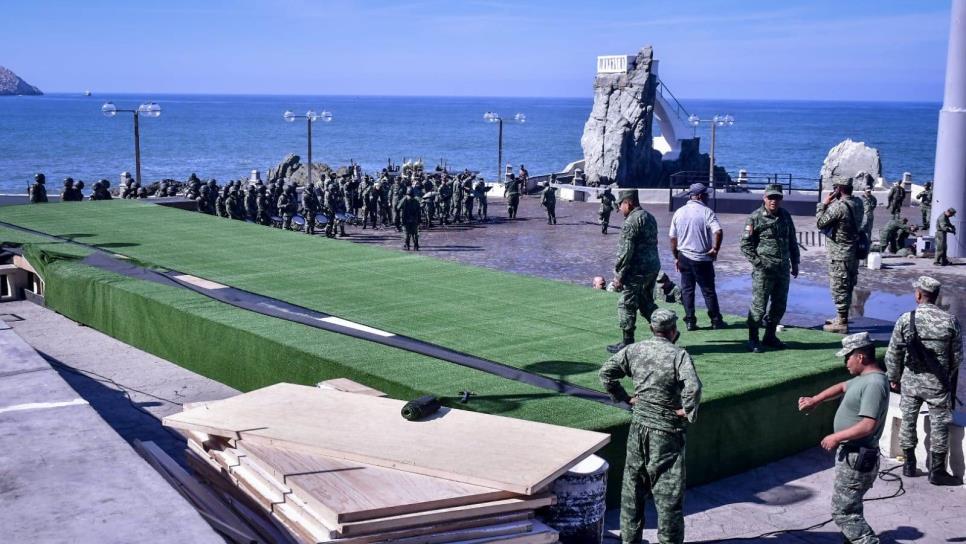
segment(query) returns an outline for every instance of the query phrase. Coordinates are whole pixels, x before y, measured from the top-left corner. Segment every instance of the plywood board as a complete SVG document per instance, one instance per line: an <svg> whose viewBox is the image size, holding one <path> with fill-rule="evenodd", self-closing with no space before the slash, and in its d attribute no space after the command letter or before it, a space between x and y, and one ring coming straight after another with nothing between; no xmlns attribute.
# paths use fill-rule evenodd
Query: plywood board
<svg viewBox="0 0 966 544"><path fill-rule="evenodd" d="M278 384L163 418L165 425L182 430L192 430L263 445L273 445L293 450L314 453L523 494L533 494L588 455L609 442L609 435L605 434L454 409L444 408L426 420L411 423L400 417L403 401L289 384Z"/></svg>
<svg viewBox="0 0 966 544"><path fill-rule="evenodd" d="M244 439L239 442L239 450L245 454L240 460L243 464L250 463L267 471L278 480L288 486L322 516L323 521L330 525L504 499L516 496L510 492L489 488L315 454L310 454L254 444L248 445Z"/></svg>
<svg viewBox="0 0 966 544"><path fill-rule="evenodd" d="M387 397L386 393L346 378L335 378L337 379L326 380L318 383L317 387L324 389L331 389L346 392L373 396L382 397Z"/></svg>

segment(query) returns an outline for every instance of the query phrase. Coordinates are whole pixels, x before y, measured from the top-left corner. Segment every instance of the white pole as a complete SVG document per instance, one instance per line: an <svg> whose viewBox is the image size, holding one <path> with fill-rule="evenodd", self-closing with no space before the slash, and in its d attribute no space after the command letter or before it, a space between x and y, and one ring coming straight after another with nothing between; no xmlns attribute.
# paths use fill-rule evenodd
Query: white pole
<svg viewBox="0 0 966 544"><path fill-rule="evenodd" d="M933 234L937 218L949 208L956 208L957 214L951 219L958 233L948 238L948 257L966 256L966 236L963 232L963 218L966 214L966 141L966 0L952 0L951 19L945 81L944 102L939 117L935 167L934 193L930 229Z"/></svg>

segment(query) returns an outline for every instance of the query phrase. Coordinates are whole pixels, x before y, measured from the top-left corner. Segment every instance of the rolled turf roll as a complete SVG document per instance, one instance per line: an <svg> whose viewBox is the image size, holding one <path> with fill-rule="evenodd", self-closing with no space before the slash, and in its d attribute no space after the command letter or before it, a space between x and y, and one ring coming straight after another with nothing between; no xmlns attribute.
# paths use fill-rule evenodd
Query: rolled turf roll
<svg viewBox="0 0 966 544"><path fill-rule="evenodd" d="M411 401L407 402L401 410L402 417L410 421L416 421L428 417L437 411L442 407L439 400L436 396L427 395Z"/></svg>

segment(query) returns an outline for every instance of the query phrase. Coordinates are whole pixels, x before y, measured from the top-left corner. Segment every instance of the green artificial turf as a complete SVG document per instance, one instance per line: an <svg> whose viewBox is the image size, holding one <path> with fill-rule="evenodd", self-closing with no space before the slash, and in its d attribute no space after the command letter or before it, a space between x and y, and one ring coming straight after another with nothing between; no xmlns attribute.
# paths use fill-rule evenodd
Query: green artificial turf
<svg viewBox="0 0 966 544"><path fill-rule="evenodd" d="M135 201L112 201L0 207L0 220L71 239L129 256L144 264L170 268L556 378L600 390L597 372L606 355L604 346L617 340L615 295L565 283L495 271L394 251L236 222ZM425 393L448 397L465 388L477 393L467 408L498 414L612 433L613 441L604 454L615 466L611 476L619 479L628 413L589 401L571 398L438 360L234 308L189 291L120 276L64 259L51 259L58 253L84 254L84 250L71 244L42 243L35 237L0 227L0 240L33 243L27 253L44 260L40 267L47 283L47 304L57 311L136 346L244 391L281 381L309 384L335 376L356 379L402 399ZM833 356L840 337L810 330L788 329L782 336L792 349L755 356L745 351L743 319L729 318L736 328L682 334L681 343L693 355L705 389L698 422L689 433L689 482L703 482L771 461L814 444L829 425L829 409L805 419L795 408L795 400L846 376L840 361Z"/></svg>

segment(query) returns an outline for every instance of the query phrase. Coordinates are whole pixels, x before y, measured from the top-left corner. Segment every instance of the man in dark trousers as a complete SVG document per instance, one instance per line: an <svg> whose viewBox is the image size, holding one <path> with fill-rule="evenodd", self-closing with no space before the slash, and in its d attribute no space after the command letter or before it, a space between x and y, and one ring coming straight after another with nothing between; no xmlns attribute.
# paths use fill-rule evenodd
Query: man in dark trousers
<svg viewBox="0 0 966 544"><path fill-rule="evenodd" d="M687 330L692 331L697 329L694 304L695 284L701 289L706 305L712 328L721 329L725 326L716 295L714 263L719 252L723 237L723 231L714 212L706 205L707 189L703 183L693 183L689 190L689 201L672 215L669 234L672 253L675 259L675 267L681 274L682 302L685 309L684 321Z"/></svg>

